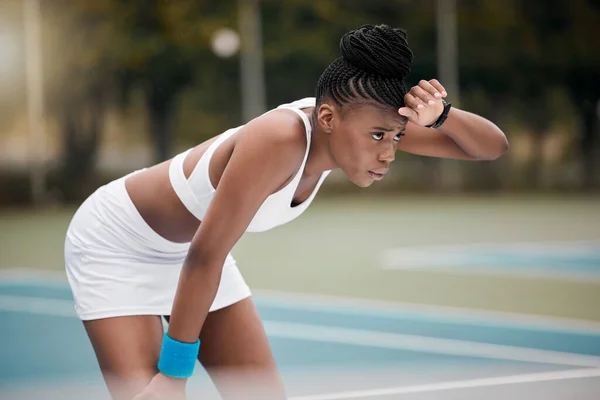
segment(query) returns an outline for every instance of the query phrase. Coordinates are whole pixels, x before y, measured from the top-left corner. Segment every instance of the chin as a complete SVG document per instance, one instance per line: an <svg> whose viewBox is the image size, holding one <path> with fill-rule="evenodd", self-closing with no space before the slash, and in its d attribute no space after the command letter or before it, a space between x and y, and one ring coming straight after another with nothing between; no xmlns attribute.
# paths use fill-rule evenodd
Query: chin
<svg viewBox="0 0 600 400"><path fill-rule="evenodd" d="M371 186L374 182L374 180L369 174L351 170L351 171L346 170L343 168L341 168L342 172L347 176L349 180L357 186L362 188L366 188Z"/></svg>
<svg viewBox="0 0 600 400"><path fill-rule="evenodd" d="M374 182L373 178L360 176L360 177L349 178L355 185L362 188L366 188L371 186Z"/></svg>
<svg viewBox="0 0 600 400"><path fill-rule="evenodd" d="M357 187L358 186L362 188L366 188L371 186L374 182L375 181L371 180L367 182L357 183Z"/></svg>

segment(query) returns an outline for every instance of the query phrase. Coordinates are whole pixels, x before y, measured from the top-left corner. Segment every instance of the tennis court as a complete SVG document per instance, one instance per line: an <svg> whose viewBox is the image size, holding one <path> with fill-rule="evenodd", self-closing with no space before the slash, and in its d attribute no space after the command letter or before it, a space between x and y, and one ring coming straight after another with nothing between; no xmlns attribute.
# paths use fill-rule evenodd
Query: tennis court
<svg viewBox="0 0 600 400"><path fill-rule="evenodd" d="M593 399L600 393L600 320L597 254L586 245L584 255L568 243L593 243L600 239L597 207L595 201L522 201L478 199L446 199L443 209L431 198L375 201L323 201L308 212L305 218L267 234L248 235L233 251L252 288L291 399L308 400L343 399L498 399L502 398L545 399ZM75 317L69 289L61 271L61 243L70 211L37 215L13 213L2 215L0 258L0 338L3 344L0 356L0 399L76 398L97 399L108 398L81 322ZM492 274L481 260L468 268L457 267L389 268L381 263L382 256L396 248L495 242ZM511 253L511 264L515 264L514 242L559 243L570 248L554 260L564 260L563 274L556 274L557 263L547 263L548 269L540 268L540 258L529 251L518 263L530 273L514 275L510 264L502 274L497 249ZM216 398L216 392L203 370L199 368L189 384L190 398ZM582 279L582 270L592 278Z"/></svg>
<svg viewBox="0 0 600 400"><path fill-rule="evenodd" d="M600 390L600 325L576 325L549 319L525 320L490 314L486 316L407 306L360 303L356 301L259 292L257 302L290 395L295 399L396 398L479 398L484 392L486 398L525 398L523 394L543 398L563 398L564 393L591 397ZM6 274L0 285L0 314L5 328L1 332L3 347L0 373L4 399L51 398L77 398L85 393L86 399L106 397L92 351L81 325L73 312L69 289L64 283L14 273ZM198 371L190 383L190 394L216 395L202 370Z"/></svg>

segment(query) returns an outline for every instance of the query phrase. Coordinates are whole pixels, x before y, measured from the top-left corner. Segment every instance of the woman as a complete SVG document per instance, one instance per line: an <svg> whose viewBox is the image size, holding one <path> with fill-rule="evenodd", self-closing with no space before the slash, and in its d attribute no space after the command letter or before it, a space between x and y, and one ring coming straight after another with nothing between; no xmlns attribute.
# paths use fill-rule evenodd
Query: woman
<svg viewBox="0 0 600 400"><path fill-rule="evenodd" d="M186 377L191 376L196 357L206 369L224 398L239 398L253 394L260 398L285 398L285 392L250 292L229 252L245 231L264 231L293 220L306 210L329 172L338 167L357 185L365 188L386 175L397 150L428 156L472 160L492 160L507 151L507 140L498 126L479 116L453 108L442 99L448 95L438 80L422 81L408 91L402 83L414 60L404 31L383 25L367 25L344 35L340 43L341 56L328 66L317 83L316 96L283 105L241 126L228 131L165 162L134 173L103 186L84 202L71 221L65 244L66 268L78 315L82 319L112 397L116 399L184 398ZM252 387L237 384L250 375L254 381ZM161 315L169 319L168 332L163 333Z"/></svg>

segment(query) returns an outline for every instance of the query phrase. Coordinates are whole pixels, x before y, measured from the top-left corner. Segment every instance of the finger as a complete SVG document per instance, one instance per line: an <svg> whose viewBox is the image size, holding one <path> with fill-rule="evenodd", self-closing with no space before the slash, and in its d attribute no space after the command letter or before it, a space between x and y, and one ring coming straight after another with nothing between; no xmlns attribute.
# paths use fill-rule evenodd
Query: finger
<svg viewBox="0 0 600 400"><path fill-rule="evenodd" d="M429 93L419 86L416 86L411 89L410 93L414 96L421 100L424 104L430 105L434 105L435 104L437 99L436 99Z"/></svg>
<svg viewBox="0 0 600 400"><path fill-rule="evenodd" d="M447 97L447 93L443 85L436 79L433 79L428 82L433 86L433 87L441 93L443 97Z"/></svg>
<svg viewBox="0 0 600 400"><path fill-rule="evenodd" d="M422 101L410 93L407 93L404 98L405 105L416 111L422 110L425 106Z"/></svg>
<svg viewBox="0 0 600 400"><path fill-rule="evenodd" d="M429 82L424 80L421 80L418 86L420 87L436 99L438 100L442 98L442 96L441 91L440 91Z"/></svg>
<svg viewBox="0 0 600 400"><path fill-rule="evenodd" d="M412 109L408 107L401 107L398 111L400 115L407 117L409 121L416 123L418 120L418 113Z"/></svg>

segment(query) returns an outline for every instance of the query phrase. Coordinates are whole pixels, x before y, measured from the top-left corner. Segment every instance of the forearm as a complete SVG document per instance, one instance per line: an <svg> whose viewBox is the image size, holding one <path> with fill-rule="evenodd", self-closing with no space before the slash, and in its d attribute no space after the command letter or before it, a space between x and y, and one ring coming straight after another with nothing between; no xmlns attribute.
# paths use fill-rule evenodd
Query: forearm
<svg viewBox="0 0 600 400"><path fill-rule="evenodd" d="M168 333L171 338L183 342L191 343L197 341L201 329L208 314L209 309L216 295L220 280L222 269L222 263L212 262L195 262L188 258L184 263L180 276L177 291L173 305L169 324Z"/></svg>
<svg viewBox="0 0 600 400"><path fill-rule="evenodd" d="M498 158L508 150L508 142L504 133L492 122L480 116L460 109L452 108L447 119L442 126L438 129L453 140L464 152L475 159L482 160L492 160Z"/></svg>

